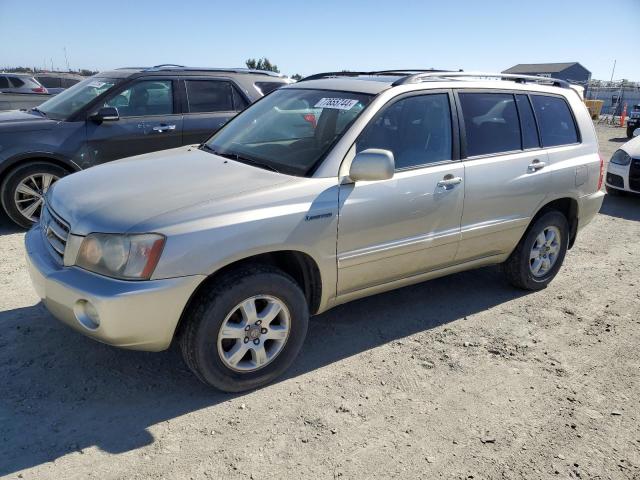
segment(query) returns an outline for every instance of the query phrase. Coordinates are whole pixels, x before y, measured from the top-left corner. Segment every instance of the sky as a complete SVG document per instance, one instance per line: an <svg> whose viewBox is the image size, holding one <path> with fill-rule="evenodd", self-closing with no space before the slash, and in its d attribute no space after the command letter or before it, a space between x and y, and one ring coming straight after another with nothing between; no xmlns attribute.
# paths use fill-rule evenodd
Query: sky
<svg viewBox="0 0 640 480"><path fill-rule="evenodd" d="M231 67L243 66L247 58L267 57L285 73L306 75L323 71L437 68L485 71L501 71L518 63L579 62L592 72L593 78L610 80L613 63L617 60L614 78L640 81L640 54L637 48L640 0L450 0L446 1L372 0L260 0L225 1L209 0L114 0L110 1L50 0L0 0L0 67L29 66L66 69L65 47L70 67L103 70L127 66L147 66L170 63L192 66Z"/></svg>

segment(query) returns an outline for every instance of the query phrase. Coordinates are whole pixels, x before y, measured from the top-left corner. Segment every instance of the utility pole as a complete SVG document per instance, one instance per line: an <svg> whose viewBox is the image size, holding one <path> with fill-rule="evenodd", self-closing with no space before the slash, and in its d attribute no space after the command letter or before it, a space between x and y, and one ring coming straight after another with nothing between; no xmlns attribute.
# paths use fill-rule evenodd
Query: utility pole
<svg viewBox="0 0 640 480"><path fill-rule="evenodd" d="M614 62L612 70L611 79L610 81L613 82L614 74L617 60L614 59Z"/></svg>
<svg viewBox="0 0 640 480"><path fill-rule="evenodd" d="M65 58L67 70L67 72L70 72L69 62L68 59L66 46L63 47Z"/></svg>
<svg viewBox="0 0 640 480"><path fill-rule="evenodd" d="M53 61L51 57L50 62L51 60L51 71L53 72L54 70L53 65Z"/></svg>

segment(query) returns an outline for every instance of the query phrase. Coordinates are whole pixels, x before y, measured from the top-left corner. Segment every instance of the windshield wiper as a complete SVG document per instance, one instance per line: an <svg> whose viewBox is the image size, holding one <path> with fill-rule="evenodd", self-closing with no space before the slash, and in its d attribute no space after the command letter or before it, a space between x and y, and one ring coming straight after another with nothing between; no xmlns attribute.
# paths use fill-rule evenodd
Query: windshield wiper
<svg viewBox="0 0 640 480"><path fill-rule="evenodd" d="M34 111L40 113L42 116L47 117L47 114L39 109L38 107L33 107L32 106L31 111Z"/></svg>
<svg viewBox="0 0 640 480"><path fill-rule="evenodd" d="M236 153L222 152L217 151L205 143L200 145L200 149L208 151L214 154L219 156L251 165L278 173L282 173L271 165L257 160L240 155Z"/></svg>

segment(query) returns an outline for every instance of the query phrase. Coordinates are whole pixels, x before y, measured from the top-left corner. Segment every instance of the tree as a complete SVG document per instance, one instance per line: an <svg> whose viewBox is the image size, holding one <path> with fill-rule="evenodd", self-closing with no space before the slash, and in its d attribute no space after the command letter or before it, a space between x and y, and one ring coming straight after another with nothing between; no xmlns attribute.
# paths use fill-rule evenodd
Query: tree
<svg viewBox="0 0 640 480"><path fill-rule="evenodd" d="M246 66L251 69L269 71L279 73L279 69L278 69L277 65L273 64L266 58L253 59L253 58L246 60Z"/></svg>
<svg viewBox="0 0 640 480"><path fill-rule="evenodd" d="M303 78L302 75L295 73L297 74L292 75L290 78L297 81L301 80Z"/></svg>

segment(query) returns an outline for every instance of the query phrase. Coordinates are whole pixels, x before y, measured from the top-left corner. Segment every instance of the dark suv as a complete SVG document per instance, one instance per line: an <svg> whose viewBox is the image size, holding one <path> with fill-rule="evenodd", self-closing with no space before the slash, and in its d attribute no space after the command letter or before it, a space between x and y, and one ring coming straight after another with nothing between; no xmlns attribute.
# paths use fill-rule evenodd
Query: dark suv
<svg viewBox="0 0 640 480"><path fill-rule="evenodd" d="M215 69L163 65L150 68L126 68L100 73L77 84L35 108L25 111L0 111L0 194L3 208L14 222L26 228L39 218L44 194L51 184L67 174L99 164L126 157L203 142L232 117L256 100L290 81L285 77L270 72L242 69Z"/></svg>

